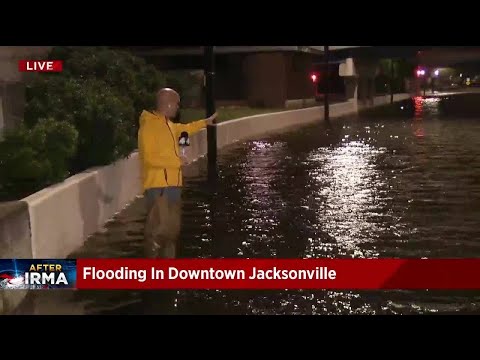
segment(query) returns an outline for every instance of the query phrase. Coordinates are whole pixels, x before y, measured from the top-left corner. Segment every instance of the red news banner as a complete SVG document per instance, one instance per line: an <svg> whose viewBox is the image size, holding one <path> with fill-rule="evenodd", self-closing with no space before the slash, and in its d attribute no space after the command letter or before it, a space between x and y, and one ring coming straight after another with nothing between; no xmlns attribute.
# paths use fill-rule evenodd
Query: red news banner
<svg viewBox="0 0 480 360"><path fill-rule="evenodd" d="M160 259L77 259L77 289L84 289L344 289L348 290L375 289L480 289L480 259L336 259L174 259L170 260Z"/></svg>

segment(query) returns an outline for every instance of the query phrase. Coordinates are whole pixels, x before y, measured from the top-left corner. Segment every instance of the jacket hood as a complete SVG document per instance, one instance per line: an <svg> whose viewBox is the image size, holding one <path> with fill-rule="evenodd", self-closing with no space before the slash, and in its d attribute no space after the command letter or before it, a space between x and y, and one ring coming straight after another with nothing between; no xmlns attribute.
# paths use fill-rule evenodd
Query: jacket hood
<svg viewBox="0 0 480 360"><path fill-rule="evenodd" d="M143 110L140 116L139 121L140 126L142 126L148 121L154 120L155 119L159 119L157 118L161 117L149 111L145 110Z"/></svg>

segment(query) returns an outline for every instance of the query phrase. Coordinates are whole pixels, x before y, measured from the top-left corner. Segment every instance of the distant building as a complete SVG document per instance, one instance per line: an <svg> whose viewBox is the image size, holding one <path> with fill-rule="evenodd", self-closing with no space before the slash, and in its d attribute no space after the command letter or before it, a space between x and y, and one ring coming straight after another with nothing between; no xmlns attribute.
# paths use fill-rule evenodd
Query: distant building
<svg viewBox="0 0 480 360"><path fill-rule="evenodd" d="M24 78L18 70L18 60L27 59L33 59L45 55L51 47L30 47L0 46L0 136L5 129L11 129L23 120L24 113L25 89Z"/></svg>
<svg viewBox="0 0 480 360"><path fill-rule="evenodd" d="M321 61L324 46L215 46L216 73L215 82L215 90L216 98L219 102L232 103L245 102L254 107L282 108L299 101L313 100L318 96L319 84L323 79L318 82L312 80L312 73L318 68L317 64ZM132 47L134 52L144 57L158 68L162 70L199 69L203 68L203 47L183 46L185 47ZM339 46L331 46L332 51L348 49L353 47ZM335 72L331 72L333 76L338 77L338 63Z"/></svg>

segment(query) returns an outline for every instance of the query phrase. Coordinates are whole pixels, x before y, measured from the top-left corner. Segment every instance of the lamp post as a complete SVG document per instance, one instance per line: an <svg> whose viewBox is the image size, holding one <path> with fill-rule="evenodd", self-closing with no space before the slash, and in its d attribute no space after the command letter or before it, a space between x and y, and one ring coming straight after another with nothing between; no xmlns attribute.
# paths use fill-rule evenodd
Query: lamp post
<svg viewBox="0 0 480 360"><path fill-rule="evenodd" d="M214 50L214 46L204 46L204 59L205 63L204 68L205 76L206 104L206 117L212 116L215 112L215 106L214 85L215 67Z"/></svg>
<svg viewBox="0 0 480 360"><path fill-rule="evenodd" d="M211 187L210 198L211 222L214 229L218 227L219 220L216 216L217 212L217 202L218 200L215 189L217 188L218 184L217 153L217 128L215 124L207 125L207 146L208 174L209 186ZM214 46L204 46L204 64L205 86L205 103L206 117L209 117L216 112L214 84L215 76L215 59ZM218 246L219 242L215 230L212 234L212 241L215 250Z"/></svg>
<svg viewBox="0 0 480 360"><path fill-rule="evenodd" d="M393 104L394 96L394 88L393 90L394 82L394 66L393 59L391 59L390 64L390 104Z"/></svg>
<svg viewBox="0 0 480 360"><path fill-rule="evenodd" d="M204 64L205 86L205 100L206 118L214 114L216 110L215 105L215 98L214 85L215 69L214 46L204 46ZM215 167L217 160L217 140L216 125L207 125L208 159L208 164Z"/></svg>
<svg viewBox="0 0 480 360"><path fill-rule="evenodd" d="M329 121L329 99L330 85L330 81L329 76L330 78L329 69L329 57L330 55L329 50L329 46L324 46L325 66L326 70L325 81L324 105L324 117L325 121Z"/></svg>

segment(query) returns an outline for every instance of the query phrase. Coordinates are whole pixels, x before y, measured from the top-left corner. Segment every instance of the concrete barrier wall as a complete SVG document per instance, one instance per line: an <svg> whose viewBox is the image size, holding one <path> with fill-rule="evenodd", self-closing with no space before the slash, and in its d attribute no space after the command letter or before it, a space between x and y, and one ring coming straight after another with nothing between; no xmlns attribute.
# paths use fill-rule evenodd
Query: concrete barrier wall
<svg viewBox="0 0 480 360"><path fill-rule="evenodd" d="M32 258L32 251L30 231L30 225L28 208L28 204L23 201L16 201L12 202L0 203L0 258Z"/></svg>
<svg viewBox="0 0 480 360"><path fill-rule="evenodd" d="M117 212L122 209L140 193L141 189L138 153L133 153L130 157L108 166L92 169L69 178L65 181L36 193L24 199L28 203L30 220L32 252L33 258L63 258L82 245L87 237L98 230L109 219Z"/></svg>
<svg viewBox="0 0 480 360"><path fill-rule="evenodd" d="M217 147L221 148L232 143L271 132L283 130L321 120L324 118L324 106L308 108L268 114L263 114L234 120L222 123L217 126ZM331 117L336 117L354 114L357 110L354 102L347 102L334 104L330 106L330 113Z"/></svg>
<svg viewBox="0 0 480 360"><path fill-rule="evenodd" d="M23 201L15 201L13 202L0 203L0 258L28 258L32 258L32 251L29 219L28 204ZM0 290L0 314L9 312L21 303L27 292L22 290Z"/></svg>

